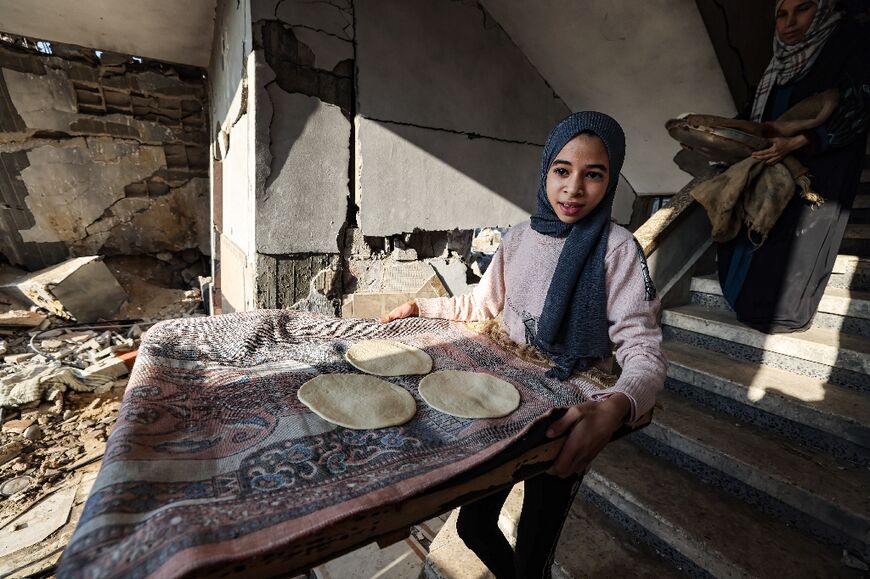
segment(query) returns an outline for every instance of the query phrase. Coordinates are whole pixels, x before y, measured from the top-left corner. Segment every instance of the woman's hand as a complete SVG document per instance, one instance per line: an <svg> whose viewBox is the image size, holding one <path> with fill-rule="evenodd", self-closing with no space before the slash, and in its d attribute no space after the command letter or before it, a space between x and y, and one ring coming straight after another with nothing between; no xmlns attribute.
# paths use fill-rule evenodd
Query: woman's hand
<svg viewBox="0 0 870 579"><path fill-rule="evenodd" d="M775 164L793 152L809 143L808 138L802 134L791 137L773 137L769 139L772 145L768 148L752 153L752 157L763 160L769 165Z"/></svg>
<svg viewBox="0 0 870 579"><path fill-rule="evenodd" d="M631 409L631 403L627 395L616 393L601 401L586 402L569 408L565 415L551 425L547 432L547 437L556 438L570 428L570 432L554 464L548 472L562 478L583 472L591 462L610 440L614 432L623 424Z"/></svg>
<svg viewBox="0 0 870 579"><path fill-rule="evenodd" d="M401 319L411 317L415 317L419 315L419 310L415 300L411 300L393 309L389 314L388 314L378 319L379 323L386 323L397 319Z"/></svg>

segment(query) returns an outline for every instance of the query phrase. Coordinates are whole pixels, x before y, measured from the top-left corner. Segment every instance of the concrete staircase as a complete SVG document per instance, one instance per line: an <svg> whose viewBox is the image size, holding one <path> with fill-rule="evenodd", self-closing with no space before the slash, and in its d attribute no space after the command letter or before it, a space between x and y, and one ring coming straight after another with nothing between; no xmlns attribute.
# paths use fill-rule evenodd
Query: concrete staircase
<svg viewBox="0 0 870 579"><path fill-rule="evenodd" d="M870 171L866 171L842 248L812 328L805 332L768 336L739 324L723 297L715 275L692 278L691 303L664 310L662 322L670 368L661 407L648 428L607 447L583 483L583 497L623 526L626 531L689 575L721 577L867 577L870 560ZM569 576L589 576L580 565Z"/></svg>

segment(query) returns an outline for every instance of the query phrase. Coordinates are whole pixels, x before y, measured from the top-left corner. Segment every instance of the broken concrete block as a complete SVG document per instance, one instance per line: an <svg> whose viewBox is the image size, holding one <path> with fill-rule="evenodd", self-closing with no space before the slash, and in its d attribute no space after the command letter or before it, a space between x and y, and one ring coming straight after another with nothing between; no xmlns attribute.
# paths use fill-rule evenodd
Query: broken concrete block
<svg viewBox="0 0 870 579"><path fill-rule="evenodd" d="M460 260L433 259L428 262L436 271L444 284L452 296L465 294L469 292L471 288L467 282L467 266Z"/></svg>
<svg viewBox="0 0 870 579"><path fill-rule="evenodd" d="M115 380L129 373L129 369L124 360L118 357L113 354L91 366L83 370L83 377L87 382L87 379L98 376L110 380Z"/></svg>
<svg viewBox="0 0 870 579"><path fill-rule="evenodd" d="M45 350L54 351L63 346L63 341L56 339L45 339L40 342L40 349Z"/></svg>
<svg viewBox="0 0 870 579"><path fill-rule="evenodd" d="M39 312L24 310L13 310L8 312L0 313L0 327L38 327L46 320L46 316Z"/></svg>
<svg viewBox="0 0 870 579"><path fill-rule="evenodd" d="M10 433L21 434L27 430L35 421L31 419L19 419L17 420L11 420L4 423L2 427L2 431Z"/></svg>
<svg viewBox="0 0 870 579"><path fill-rule="evenodd" d="M25 353L10 355L4 357L4 362L7 364L17 364L28 360L34 357L36 353L30 352Z"/></svg>
<svg viewBox="0 0 870 579"><path fill-rule="evenodd" d="M398 292L356 293L345 297L342 306L342 317L351 317L372 319L377 318L386 314L399 305L416 298L443 297L449 295L437 275L432 275L426 282L415 291L409 292Z"/></svg>
<svg viewBox="0 0 870 579"><path fill-rule="evenodd" d="M11 294L17 298L22 297L60 317L74 319L80 322L93 322L102 319L111 319L126 299L126 294L99 256L90 256L71 259L0 286L0 290Z"/></svg>
<svg viewBox="0 0 870 579"><path fill-rule="evenodd" d="M1 466L19 456L25 445L17 440L0 446L0 466Z"/></svg>

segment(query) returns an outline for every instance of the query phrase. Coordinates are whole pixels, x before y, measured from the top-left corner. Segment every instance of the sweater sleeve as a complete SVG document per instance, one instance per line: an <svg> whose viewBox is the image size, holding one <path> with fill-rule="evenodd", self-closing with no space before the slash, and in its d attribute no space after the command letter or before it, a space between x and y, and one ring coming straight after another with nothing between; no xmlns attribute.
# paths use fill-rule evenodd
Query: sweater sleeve
<svg viewBox="0 0 870 579"><path fill-rule="evenodd" d="M497 251L485 272L480 282L471 293L447 298L419 298L415 300L418 307L420 317L429 318L438 318L461 321L479 321L496 318L503 308L505 296L504 265L504 243Z"/></svg>
<svg viewBox="0 0 870 579"><path fill-rule="evenodd" d="M605 260L606 274L607 308L610 340L615 346L615 358L623 371L614 386L595 395L592 399L598 399L620 392L628 396L632 409L628 422L632 423L645 414L654 406L657 393L663 388L667 370L667 362L661 348L662 337L658 319L660 306L641 247L632 236L613 249Z"/></svg>

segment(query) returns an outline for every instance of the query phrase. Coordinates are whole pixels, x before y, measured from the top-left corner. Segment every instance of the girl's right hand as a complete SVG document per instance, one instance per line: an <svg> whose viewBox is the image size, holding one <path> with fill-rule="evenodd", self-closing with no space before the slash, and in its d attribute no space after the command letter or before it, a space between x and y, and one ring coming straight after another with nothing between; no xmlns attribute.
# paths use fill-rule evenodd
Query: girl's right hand
<svg viewBox="0 0 870 579"><path fill-rule="evenodd" d="M393 309L389 314L388 314L379 318L377 322L384 323L390 322L397 319L401 319L411 317L417 317L419 314L419 310L415 300L411 300Z"/></svg>

